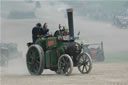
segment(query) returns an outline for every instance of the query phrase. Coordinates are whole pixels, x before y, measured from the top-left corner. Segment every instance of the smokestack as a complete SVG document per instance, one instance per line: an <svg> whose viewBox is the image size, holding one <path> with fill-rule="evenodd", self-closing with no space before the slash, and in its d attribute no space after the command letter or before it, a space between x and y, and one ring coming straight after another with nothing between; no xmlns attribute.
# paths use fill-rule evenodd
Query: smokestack
<svg viewBox="0 0 128 85"><path fill-rule="evenodd" d="M73 40L74 40L74 33L73 20L73 9L67 9L68 22L69 30L70 39Z"/></svg>

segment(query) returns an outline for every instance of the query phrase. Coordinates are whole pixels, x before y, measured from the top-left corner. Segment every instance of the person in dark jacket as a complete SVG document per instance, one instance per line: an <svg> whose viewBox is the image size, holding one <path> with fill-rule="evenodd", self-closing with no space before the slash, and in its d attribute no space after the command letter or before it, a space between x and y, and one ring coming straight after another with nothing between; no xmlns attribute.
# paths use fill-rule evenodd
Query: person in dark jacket
<svg viewBox="0 0 128 85"><path fill-rule="evenodd" d="M44 33L43 30L42 25L39 23L35 24L37 25L32 29L32 36L33 42L34 44L37 39L42 37Z"/></svg>

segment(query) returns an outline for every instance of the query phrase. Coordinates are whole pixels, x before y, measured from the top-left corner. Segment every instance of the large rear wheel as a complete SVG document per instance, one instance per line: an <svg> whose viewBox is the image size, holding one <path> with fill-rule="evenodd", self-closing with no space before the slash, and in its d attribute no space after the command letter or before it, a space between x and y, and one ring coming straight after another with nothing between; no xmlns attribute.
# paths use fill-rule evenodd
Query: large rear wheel
<svg viewBox="0 0 128 85"><path fill-rule="evenodd" d="M44 67L44 52L42 48L38 45L31 45L28 50L26 56L26 61L28 70L30 74L35 75L41 75L42 71L43 73Z"/></svg>
<svg viewBox="0 0 128 85"><path fill-rule="evenodd" d="M86 74L90 72L92 68L92 60L90 56L88 55L90 54L85 53L81 53L78 58L78 69L82 74Z"/></svg>
<svg viewBox="0 0 128 85"><path fill-rule="evenodd" d="M58 62L58 68L59 74L65 74L67 76L71 74L73 69L73 62L70 56L66 54L64 54L60 56Z"/></svg>

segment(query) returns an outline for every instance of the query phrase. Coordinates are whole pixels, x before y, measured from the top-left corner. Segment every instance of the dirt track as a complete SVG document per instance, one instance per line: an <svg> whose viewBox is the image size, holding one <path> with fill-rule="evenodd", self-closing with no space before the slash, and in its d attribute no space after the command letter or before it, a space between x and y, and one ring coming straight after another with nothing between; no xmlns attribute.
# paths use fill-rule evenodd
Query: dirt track
<svg viewBox="0 0 128 85"><path fill-rule="evenodd" d="M40 76L32 76L28 74L18 75L18 74L16 75L12 74L14 75L9 74L3 75L1 76L2 80L1 78L1 84L4 85L128 85L128 63L111 63L107 64L101 63L97 63L93 65L93 68L90 74L86 74L84 75L80 74L78 70L76 69L78 68L74 68L73 72L71 76L68 76L58 75L53 72L46 70L48 71L44 71L44 72L45 73Z"/></svg>

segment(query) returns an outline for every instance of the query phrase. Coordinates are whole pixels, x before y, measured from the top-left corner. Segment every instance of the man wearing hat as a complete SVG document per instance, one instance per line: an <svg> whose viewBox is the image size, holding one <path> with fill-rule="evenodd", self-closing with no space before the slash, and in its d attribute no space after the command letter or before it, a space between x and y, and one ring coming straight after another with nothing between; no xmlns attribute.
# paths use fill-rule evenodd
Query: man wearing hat
<svg viewBox="0 0 128 85"><path fill-rule="evenodd" d="M42 37L43 35L43 29L41 23L37 23L36 25L32 30L32 36L33 42L34 44L37 39Z"/></svg>

